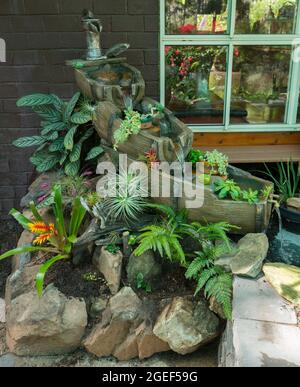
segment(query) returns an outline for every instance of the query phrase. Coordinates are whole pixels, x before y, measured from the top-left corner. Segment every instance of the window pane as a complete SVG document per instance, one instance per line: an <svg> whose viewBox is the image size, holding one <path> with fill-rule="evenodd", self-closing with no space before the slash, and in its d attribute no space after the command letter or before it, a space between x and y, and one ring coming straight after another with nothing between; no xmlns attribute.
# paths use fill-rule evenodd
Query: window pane
<svg viewBox="0 0 300 387"><path fill-rule="evenodd" d="M223 124L224 118L224 100L226 76L226 66L227 48L218 46L217 47L203 46L168 46L166 49L166 106L175 112L175 114L185 122L191 124Z"/></svg>
<svg viewBox="0 0 300 387"><path fill-rule="evenodd" d="M227 9L227 0L166 0L166 34L225 34L227 31L227 18L228 14Z"/></svg>
<svg viewBox="0 0 300 387"><path fill-rule="evenodd" d="M288 34L293 33L297 4L297 0L237 0L236 25L236 34Z"/></svg>
<svg viewBox="0 0 300 387"><path fill-rule="evenodd" d="M240 46L234 48L233 75L232 102L231 107L231 122L235 123L262 124L267 123L283 123L285 115L291 54L291 47L287 46Z"/></svg>

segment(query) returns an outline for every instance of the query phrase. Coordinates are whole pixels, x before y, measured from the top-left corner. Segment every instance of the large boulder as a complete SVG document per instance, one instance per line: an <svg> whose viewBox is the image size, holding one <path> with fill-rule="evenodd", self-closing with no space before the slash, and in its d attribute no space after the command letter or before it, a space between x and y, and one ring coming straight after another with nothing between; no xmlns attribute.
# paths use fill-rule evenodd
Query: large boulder
<svg viewBox="0 0 300 387"><path fill-rule="evenodd" d="M170 351L171 349L168 343L163 341L156 336L153 332L153 327L147 322L143 322L137 329L135 333L136 335L137 341L138 355L140 360L146 359L151 357L155 354Z"/></svg>
<svg viewBox="0 0 300 387"><path fill-rule="evenodd" d="M163 311L159 317L153 329L154 334L163 341L167 342L173 351L182 355L188 354L194 352L202 346L214 340L220 333L219 320L209 309L207 303L203 300L194 303L189 297L184 298L178 297L173 300Z"/></svg>
<svg viewBox="0 0 300 387"><path fill-rule="evenodd" d="M31 260L31 253L27 252L25 253L24 253L13 256L12 261L12 271L18 270L22 270L24 266L28 264ZM17 249L22 247L31 245L34 239L34 234L27 230L24 230L21 235L17 245Z"/></svg>
<svg viewBox="0 0 300 387"><path fill-rule="evenodd" d="M10 306L7 310L7 344L11 352L20 356L33 356L58 355L72 352L79 347L87 325L87 315L85 301L72 298L68 298L60 292L53 286L49 285L45 291L43 297L39 299L35 290L21 295L12 300Z"/></svg>
<svg viewBox="0 0 300 387"><path fill-rule="evenodd" d="M235 249L230 253L224 256L219 258L216 262L217 265L222 266L226 270L230 269L233 274L246 277L253 278L257 278L260 273L261 273L264 261L267 256L269 248L269 242L267 236L262 233L260 234L248 234L239 241Z"/></svg>
<svg viewBox="0 0 300 387"><path fill-rule="evenodd" d="M12 300L18 297L23 294L31 292L35 289L35 278L40 268L40 265L35 265L33 266L26 266L13 272L8 278L6 283L5 298L6 304L9 309Z"/></svg>
<svg viewBox="0 0 300 387"><path fill-rule="evenodd" d="M155 256L152 250L150 250L145 252L145 253L138 257L133 254L130 256L129 261L127 266L127 270L128 280L131 285L136 285L138 274L142 274L145 281L150 282L161 274L162 269L160 264L155 260Z"/></svg>
<svg viewBox="0 0 300 387"><path fill-rule="evenodd" d="M0 298L0 323L5 323L6 321L5 306L5 300L4 300Z"/></svg>
<svg viewBox="0 0 300 387"><path fill-rule="evenodd" d="M104 246L100 251L97 248L93 257L93 263L104 276L107 282L108 286L110 290L113 295L117 294L120 288L121 276L122 269L123 255L121 251L120 251L115 254L110 253Z"/></svg>
<svg viewBox="0 0 300 387"><path fill-rule="evenodd" d="M142 321L141 310L142 312L142 302L130 287L124 287L120 292L110 299L108 307L102 315L102 321L97 325L95 327L84 342L85 348L91 353L99 357L114 355L121 360L128 360L132 358L131 356L136 357L136 353L132 354L134 345L131 340L127 340L127 337L131 335L131 332L139 326ZM127 353L128 358L124 355ZM119 347L124 344L121 349ZM131 348L128 349L128 344Z"/></svg>
<svg viewBox="0 0 300 387"><path fill-rule="evenodd" d="M263 269L266 278L273 288L278 292L280 296L297 306L300 307L300 268L293 266L288 265L281 263L271 263L265 265Z"/></svg>

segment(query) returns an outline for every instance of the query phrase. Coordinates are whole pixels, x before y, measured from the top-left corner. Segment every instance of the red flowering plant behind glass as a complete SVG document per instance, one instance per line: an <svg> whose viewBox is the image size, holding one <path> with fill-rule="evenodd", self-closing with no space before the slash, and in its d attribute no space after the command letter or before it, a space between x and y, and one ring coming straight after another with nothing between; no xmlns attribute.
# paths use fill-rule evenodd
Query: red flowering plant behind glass
<svg viewBox="0 0 300 387"><path fill-rule="evenodd" d="M218 54L220 50L220 47L190 46L181 47L167 46L165 51L167 68L167 75L166 79L167 83L167 90L171 95L171 102L183 102L186 104L191 105L198 101L197 90L197 85L195 80L195 76L198 71L208 77L213 65L214 59Z"/></svg>

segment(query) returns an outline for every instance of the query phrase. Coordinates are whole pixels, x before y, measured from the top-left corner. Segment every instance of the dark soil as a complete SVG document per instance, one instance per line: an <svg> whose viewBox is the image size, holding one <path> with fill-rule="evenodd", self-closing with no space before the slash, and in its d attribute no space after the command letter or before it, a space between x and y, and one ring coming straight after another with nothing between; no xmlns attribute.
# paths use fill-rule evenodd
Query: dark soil
<svg viewBox="0 0 300 387"><path fill-rule="evenodd" d="M69 297L83 298L87 301L100 296L105 296L109 294L109 290L103 277L89 262L89 264L76 267L69 261L67 262L59 262L50 268L46 277L45 286L53 283L57 289Z"/></svg>
<svg viewBox="0 0 300 387"><path fill-rule="evenodd" d="M20 226L16 222L12 220L0 221L0 255L7 251L11 249L16 248L18 240L22 231ZM4 298L6 279L10 275L11 271L11 259L9 258L0 262L0 298Z"/></svg>

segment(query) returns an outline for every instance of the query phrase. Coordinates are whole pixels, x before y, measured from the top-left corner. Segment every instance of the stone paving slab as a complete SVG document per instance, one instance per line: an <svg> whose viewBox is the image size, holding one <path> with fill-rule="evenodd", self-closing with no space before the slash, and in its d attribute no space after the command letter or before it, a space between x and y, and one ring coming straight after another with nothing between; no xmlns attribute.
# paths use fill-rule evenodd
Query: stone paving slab
<svg viewBox="0 0 300 387"><path fill-rule="evenodd" d="M293 305L283 300L271 286L266 281L264 277L257 280L252 280L236 277L234 281L233 302L233 321L228 323L219 348L219 367L300 367L300 330L297 324L297 318L296 311Z"/></svg>
<svg viewBox="0 0 300 387"><path fill-rule="evenodd" d="M293 305L287 302L277 294L277 293L263 277L258 280L254 280L236 277L234 281L233 317L233 319L242 319L272 322L295 325L297 324L297 317Z"/></svg>
<svg viewBox="0 0 300 387"><path fill-rule="evenodd" d="M234 341L234 346L238 351L234 366L239 367L300 367L300 331L299 327L266 322L243 320L236 319L234 323L233 331Z"/></svg>
<svg viewBox="0 0 300 387"><path fill-rule="evenodd" d="M4 323L6 322L5 313L5 301L2 299L0 299L0 323Z"/></svg>

